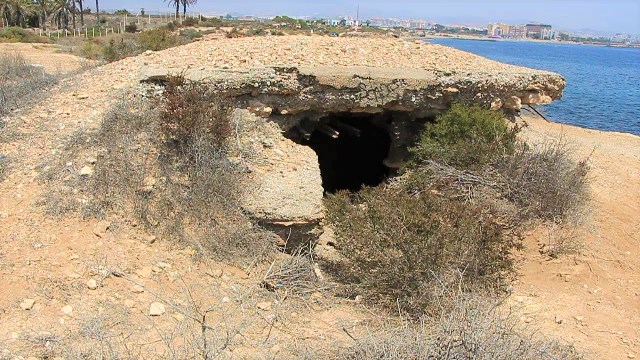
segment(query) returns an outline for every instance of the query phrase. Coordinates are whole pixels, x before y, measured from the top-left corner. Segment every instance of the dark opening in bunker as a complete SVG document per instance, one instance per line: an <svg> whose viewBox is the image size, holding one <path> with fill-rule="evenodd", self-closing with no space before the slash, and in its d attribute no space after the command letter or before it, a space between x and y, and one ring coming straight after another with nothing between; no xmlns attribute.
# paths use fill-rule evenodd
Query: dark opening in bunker
<svg viewBox="0 0 640 360"><path fill-rule="evenodd" d="M298 126L290 130L288 136L300 144L310 146L318 156L324 191L329 194L341 190L359 191L363 186L376 186L382 183L390 175L390 170L384 163L389 153L391 141L387 127L387 120L381 115L342 113L328 115L317 121L303 119Z"/></svg>

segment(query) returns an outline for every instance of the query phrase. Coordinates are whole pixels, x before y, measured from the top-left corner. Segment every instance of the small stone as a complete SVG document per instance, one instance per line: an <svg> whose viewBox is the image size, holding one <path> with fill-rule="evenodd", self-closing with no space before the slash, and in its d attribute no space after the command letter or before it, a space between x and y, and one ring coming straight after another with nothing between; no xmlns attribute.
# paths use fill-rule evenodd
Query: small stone
<svg viewBox="0 0 640 360"><path fill-rule="evenodd" d="M273 111L274 110L270 107L265 107L262 112L264 116L268 116L267 117L271 115Z"/></svg>
<svg viewBox="0 0 640 360"><path fill-rule="evenodd" d="M149 314L151 316L160 316L164 314L166 310L165 311L165 306L161 303L159 302L155 302L150 305Z"/></svg>
<svg viewBox="0 0 640 360"><path fill-rule="evenodd" d="M136 304L134 300L128 299L127 298L124 302L124 306L128 308L134 308Z"/></svg>
<svg viewBox="0 0 640 360"><path fill-rule="evenodd" d="M230 298L225 296L224 298L223 296L222 302L224 303L228 303L230 302Z"/></svg>
<svg viewBox="0 0 640 360"><path fill-rule="evenodd" d="M258 309L262 310L263 311L268 311L271 309L272 305L272 303L270 302L261 302L256 305Z"/></svg>
<svg viewBox="0 0 640 360"><path fill-rule="evenodd" d="M143 287L139 285L134 285L132 288L132 292L135 293L143 293L145 291Z"/></svg>
<svg viewBox="0 0 640 360"><path fill-rule="evenodd" d="M61 310L61 312L65 315L71 315L73 312L73 307L70 305L65 305Z"/></svg>
<svg viewBox="0 0 640 360"><path fill-rule="evenodd" d="M158 262L157 266L162 269L165 269L172 268L172 265L168 263L164 262Z"/></svg>
<svg viewBox="0 0 640 360"><path fill-rule="evenodd" d="M33 307L35 303L35 300L33 299L24 299L20 304L20 308L23 310L31 310Z"/></svg>
<svg viewBox="0 0 640 360"><path fill-rule="evenodd" d="M147 239L146 239L149 244L152 244L156 242L157 238L156 236L152 235L150 236L148 236Z"/></svg>
<svg viewBox="0 0 640 360"><path fill-rule="evenodd" d="M570 282L571 280L571 276L569 275L565 275L564 277L564 281L566 282Z"/></svg>
<svg viewBox="0 0 640 360"><path fill-rule="evenodd" d="M631 353L628 353L627 357L630 359L635 359L636 355L635 357L635 354Z"/></svg>
<svg viewBox="0 0 640 360"><path fill-rule="evenodd" d="M179 313L173 313L172 316L176 321L181 322L185 320L185 316L183 314Z"/></svg>
<svg viewBox="0 0 640 360"><path fill-rule="evenodd" d="M565 321L563 319L557 316L555 316L555 323L557 324L561 324Z"/></svg>
<svg viewBox="0 0 640 360"><path fill-rule="evenodd" d="M206 274L214 278L218 278L222 277L223 273L224 272L220 269L211 269L207 271Z"/></svg>
<svg viewBox="0 0 640 360"><path fill-rule="evenodd" d="M285 115L289 114L288 110L281 110L280 113L281 115Z"/></svg>
<svg viewBox="0 0 640 360"><path fill-rule="evenodd" d="M95 279L91 279L87 281L87 285L88 289L92 290L96 290L98 287L97 281Z"/></svg>
<svg viewBox="0 0 640 360"><path fill-rule="evenodd" d="M357 295L354 300L355 300L356 303L361 303L363 301L363 297L361 295Z"/></svg>
<svg viewBox="0 0 640 360"><path fill-rule="evenodd" d="M93 175L94 171L94 169L90 166L83 166L85 167L81 168L80 173L81 176L89 176Z"/></svg>
<svg viewBox="0 0 640 360"><path fill-rule="evenodd" d="M150 269L155 273L159 273L162 272L162 268L158 267L159 266L155 266Z"/></svg>

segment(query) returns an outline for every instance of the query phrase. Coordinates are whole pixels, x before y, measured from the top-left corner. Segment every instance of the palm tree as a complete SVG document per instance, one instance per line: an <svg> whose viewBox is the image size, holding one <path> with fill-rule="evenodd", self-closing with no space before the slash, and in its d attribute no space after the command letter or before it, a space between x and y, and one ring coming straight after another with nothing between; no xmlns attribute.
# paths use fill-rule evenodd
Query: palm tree
<svg viewBox="0 0 640 360"><path fill-rule="evenodd" d="M176 10L175 14L176 18L177 19L179 15L179 11L182 0L167 0L169 6L175 6L175 10Z"/></svg>
<svg viewBox="0 0 640 360"><path fill-rule="evenodd" d="M25 27L25 21L27 17L32 11L32 2L29 0L9 0L9 6L10 10L13 20L9 21L18 26Z"/></svg>
<svg viewBox="0 0 640 360"><path fill-rule="evenodd" d="M69 23L69 16L72 12L71 0L54 0L52 4L52 9L53 17L59 29L64 27L67 30Z"/></svg>
<svg viewBox="0 0 640 360"><path fill-rule="evenodd" d="M188 6L195 5L197 2L197 0L178 0L182 2L183 8L183 17L186 17L186 11Z"/></svg>
<svg viewBox="0 0 640 360"><path fill-rule="evenodd" d="M81 26L84 27L84 22L83 11L84 13L83 4L83 0L75 0L79 7L80 16Z"/></svg>
<svg viewBox="0 0 640 360"><path fill-rule="evenodd" d="M10 0L0 0L0 16L2 23L3 28L4 27L6 23L7 27L12 18L12 13L10 4Z"/></svg>
<svg viewBox="0 0 640 360"><path fill-rule="evenodd" d="M50 0L34 0L33 4L34 6L34 11L35 13L38 17L39 27L40 27L44 30L46 27L46 20L49 13L50 7Z"/></svg>

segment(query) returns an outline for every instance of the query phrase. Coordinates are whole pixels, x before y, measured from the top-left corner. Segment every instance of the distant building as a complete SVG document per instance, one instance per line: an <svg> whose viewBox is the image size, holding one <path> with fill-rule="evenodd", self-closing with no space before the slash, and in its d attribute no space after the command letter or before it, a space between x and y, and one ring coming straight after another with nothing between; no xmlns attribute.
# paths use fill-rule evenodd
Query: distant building
<svg viewBox="0 0 640 360"><path fill-rule="evenodd" d="M526 25L527 37L535 39L551 39L554 34L551 25L535 23L531 23Z"/></svg>
<svg viewBox="0 0 640 360"><path fill-rule="evenodd" d="M518 39L522 39L527 37L527 27L524 25L514 25L510 27L509 36L511 38Z"/></svg>
<svg viewBox="0 0 640 360"><path fill-rule="evenodd" d="M502 23L492 23L488 25L487 30L487 34L488 36L499 37L508 37L510 34L510 25Z"/></svg>

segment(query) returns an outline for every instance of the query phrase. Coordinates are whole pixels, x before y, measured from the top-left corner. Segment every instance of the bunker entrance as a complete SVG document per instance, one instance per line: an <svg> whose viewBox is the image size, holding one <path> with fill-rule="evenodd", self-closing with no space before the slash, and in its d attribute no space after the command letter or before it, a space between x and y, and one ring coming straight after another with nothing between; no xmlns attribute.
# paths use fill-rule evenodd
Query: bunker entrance
<svg viewBox="0 0 640 360"><path fill-rule="evenodd" d="M318 157L322 180L325 193L333 193L341 190L358 191L364 186L377 186L387 179L391 169L384 164L390 152L391 140L388 130L387 119L381 114L376 115L366 114L339 113L328 115L315 121L307 119L301 120L299 124L288 131L287 136L300 144L309 146L315 151Z"/></svg>

